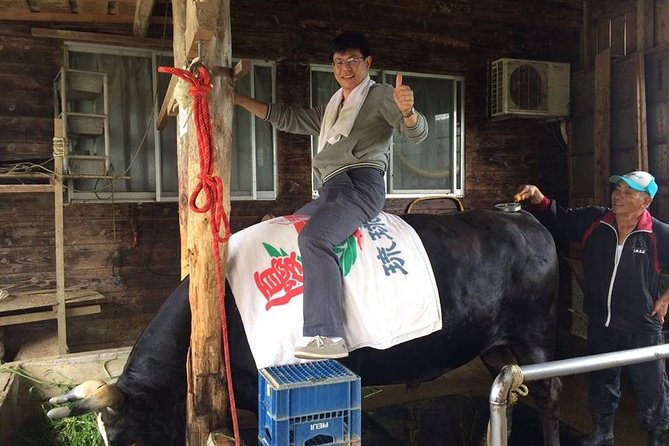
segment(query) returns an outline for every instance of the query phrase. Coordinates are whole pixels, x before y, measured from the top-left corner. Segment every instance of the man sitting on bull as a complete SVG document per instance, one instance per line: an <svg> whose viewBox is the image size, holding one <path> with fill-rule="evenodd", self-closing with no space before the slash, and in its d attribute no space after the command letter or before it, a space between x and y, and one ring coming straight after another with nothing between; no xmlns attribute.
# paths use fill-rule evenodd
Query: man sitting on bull
<svg viewBox="0 0 669 446"><path fill-rule="evenodd" d="M328 46L329 56L332 62L335 78L341 88L333 95L328 104L307 109L277 104L268 104L236 93L234 103L285 132L318 136L318 151L311 162L317 179L322 182L317 198L299 209L296 213L311 216L298 237L303 270L304 325L303 334L306 338L306 345L296 348L295 356L309 359L348 357L342 318L342 279L334 247L351 235L355 230L379 214L385 203L385 184L384 175L389 163L390 146L395 129L408 141L418 143L427 138L428 128L426 117L415 111L413 92L410 87L402 84L402 76L397 74L395 87L375 83L368 75L372 60L367 39L362 33L346 32L335 37Z"/></svg>

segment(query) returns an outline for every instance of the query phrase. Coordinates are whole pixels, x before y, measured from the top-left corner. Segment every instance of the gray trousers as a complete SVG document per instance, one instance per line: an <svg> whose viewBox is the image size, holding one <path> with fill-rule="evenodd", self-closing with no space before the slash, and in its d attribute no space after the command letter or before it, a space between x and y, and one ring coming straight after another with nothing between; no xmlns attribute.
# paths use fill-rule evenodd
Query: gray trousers
<svg viewBox="0 0 669 446"><path fill-rule="evenodd" d="M303 311L304 317L303 336L344 337L342 310L342 277L334 247L346 239L359 227L379 214L383 208L385 200L385 184L382 171L372 168L355 168L340 173L323 184L319 190L319 197L297 210L294 214L309 215L310 219L300 232L298 240L303 269Z"/></svg>

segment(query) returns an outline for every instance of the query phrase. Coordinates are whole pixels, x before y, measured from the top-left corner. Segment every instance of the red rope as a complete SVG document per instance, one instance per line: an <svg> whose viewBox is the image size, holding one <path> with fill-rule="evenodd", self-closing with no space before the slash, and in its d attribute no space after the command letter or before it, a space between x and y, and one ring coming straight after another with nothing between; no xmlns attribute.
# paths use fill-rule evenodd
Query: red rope
<svg viewBox="0 0 669 446"><path fill-rule="evenodd" d="M224 300L224 279L221 266L219 244L227 242L230 236L230 230L229 221L223 205L223 186L220 177L212 175L213 166L214 146L208 103L208 95L211 87L209 73L204 66L198 66L199 77L187 70L171 67L159 67L158 72L176 75L190 85L189 92L193 99L193 116L196 129L198 151L200 166L199 180L190 197L189 206L192 211L199 213L213 212L209 220L216 267L217 288L219 299L219 309L221 316L221 325L223 340L226 376L235 441L235 445L239 446L239 432L236 407L232 383L227 322ZM205 194L205 204L199 208L196 203L198 196L203 190ZM220 237L221 222L224 228L224 234Z"/></svg>

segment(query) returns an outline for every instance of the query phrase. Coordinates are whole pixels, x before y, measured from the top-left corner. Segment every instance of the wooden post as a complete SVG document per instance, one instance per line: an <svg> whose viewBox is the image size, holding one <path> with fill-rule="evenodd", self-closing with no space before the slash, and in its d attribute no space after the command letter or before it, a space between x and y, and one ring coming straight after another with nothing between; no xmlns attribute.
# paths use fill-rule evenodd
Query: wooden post
<svg viewBox="0 0 669 446"><path fill-rule="evenodd" d="M183 116L177 119L177 143L178 147L177 154L178 186L179 208L181 271L181 278L187 277L189 271L187 239L188 216L189 212L188 205L189 196L188 181L188 164L187 153L198 148L192 146L194 139L182 134L182 126L187 125L182 121L186 118ZM186 17L186 7L185 0L176 0L172 2L173 20L173 41L174 63L175 67L181 68L186 61L185 39ZM177 84L174 75L170 82L171 85ZM191 132L194 128L190 127Z"/></svg>
<svg viewBox="0 0 669 446"><path fill-rule="evenodd" d="M637 33L636 38L637 46L636 50L640 52L644 51L655 46L656 41L655 36L656 31L654 26L655 22L655 4L654 0L637 0L636 11L636 15L637 19L636 28Z"/></svg>
<svg viewBox="0 0 669 446"><path fill-rule="evenodd" d="M636 110L636 121L635 146L637 158L637 168L648 171L649 167L648 162L648 141L646 108L645 53L645 49L648 43L652 44L652 27L649 32L647 28L648 23L647 20L652 17L653 6L652 1L649 5L647 0L637 0L636 16L637 40L636 57L634 61L635 68ZM648 42L649 34L651 41Z"/></svg>
<svg viewBox="0 0 669 446"><path fill-rule="evenodd" d="M611 51L610 47L597 55L595 59L595 79L594 134L594 202L599 205L607 206L609 201L609 193L608 178L610 174L610 92L611 67L610 60Z"/></svg>
<svg viewBox="0 0 669 446"><path fill-rule="evenodd" d="M54 121L54 137L53 144L54 166L54 177L53 181L54 193L54 224L55 246L56 278L57 312L57 331L58 351L60 355L64 355L68 353L66 321L66 313L64 275L64 234L63 211L63 159L65 148L67 141L63 138L62 121L58 119Z"/></svg>
<svg viewBox="0 0 669 446"><path fill-rule="evenodd" d="M589 0L583 0L582 26L581 33L581 51L580 58L581 68L586 68L590 66L590 46L593 42L590 42L590 20L589 16L590 12L590 4Z"/></svg>
<svg viewBox="0 0 669 446"><path fill-rule="evenodd" d="M645 75L645 56L644 52L636 52L634 62L634 68L636 99L635 115L636 119L635 132L635 144L637 163L636 168L647 171L649 170L648 153L648 138L647 127Z"/></svg>
<svg viewBox="0 0 669 446"><path fill-rule="evenodd" d="M180 219L182 242L186 240L185 252L190 278L189 292L192 316L191 344L187 366L188 382L187 405L187 443L191 446L204 446L211 432L218 430L232 432L227 423L229 419L228 395L222 355L221 328L212 237L209 226L210 214L194 213L188 209L188 200L191 192L198 182L199 164L195 127L191 116L187 116L180 110L178 121L178 133L187 124L187 133L178 137L178 149L180 205ZM190 2L183 0L173 0L175 66L180 67L187 56L197 51L197 40L211 35L211 40L201 42L204 53L204 63L210 70L214 67L231 67L231 33L229 0ZM209 104L215 148L215 161L212 175L220 176L224 189L223 206L228 215L230 208L229 186L232 132L233 92L231 70L217 70L217 76L212 78L213 88L209 97ZM221 264L224 276L227 257L227 243L220 246ZM182 177L186 169L187 181ZM203 194L198 204L203 204ZM183 189L187 183L188 191Z"/></svg>

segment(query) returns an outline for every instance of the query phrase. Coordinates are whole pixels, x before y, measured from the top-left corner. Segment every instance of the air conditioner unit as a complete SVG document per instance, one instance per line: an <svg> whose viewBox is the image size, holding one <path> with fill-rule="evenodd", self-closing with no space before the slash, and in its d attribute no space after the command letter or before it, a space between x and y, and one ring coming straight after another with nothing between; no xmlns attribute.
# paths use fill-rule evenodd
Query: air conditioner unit
<svg viewBox="0 0 669 446"><path fill-rule="evenodd" d="M500 118L519 117L548 119L568 116L569 108L570 67L568 63L502 58L492 62L490 76L490 118Z"/></svg>

